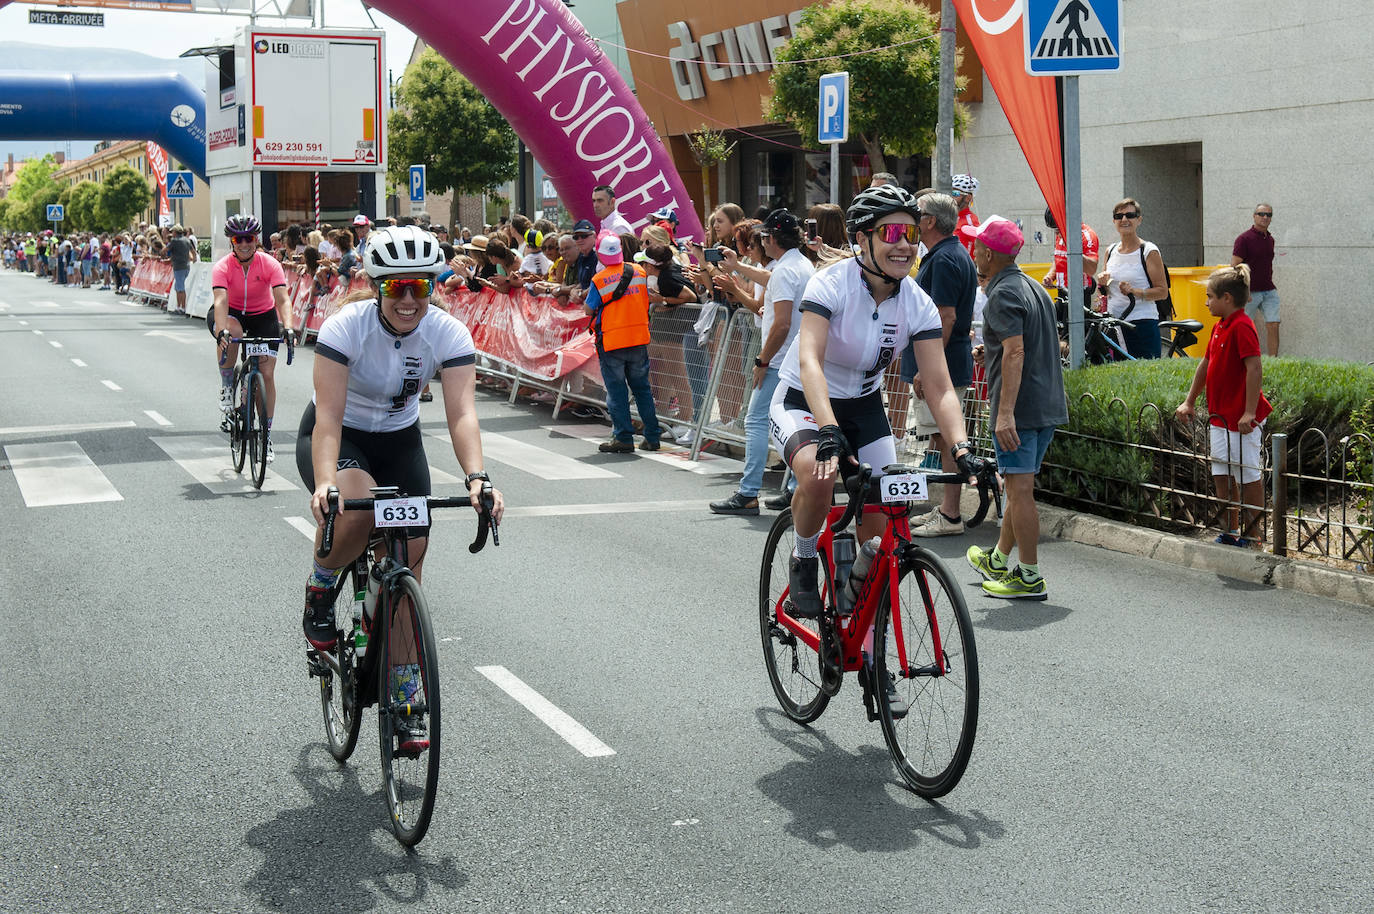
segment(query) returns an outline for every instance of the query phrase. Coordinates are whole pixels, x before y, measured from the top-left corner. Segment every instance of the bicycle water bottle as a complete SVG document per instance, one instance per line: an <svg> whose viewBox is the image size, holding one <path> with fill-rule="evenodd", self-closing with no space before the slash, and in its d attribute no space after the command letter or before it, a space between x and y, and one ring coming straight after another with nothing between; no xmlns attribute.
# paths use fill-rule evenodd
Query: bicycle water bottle
<svg viewBox="0 0 1374 914"><path fill-rule="evenodd" d="M375 615L381 583L378 566L374 564L367 575L367 587L363 605L363 610L369 627Z"/></svg>
<svg viewBox="0 0 1374 914"><path fill-rule="evenodd" d="M856 556L856 540L854 534L843 533L834 535L831 551L834 562L834 585L833 592L836 596L837 606L842 613L847 612L852 606L852 602L849 598L847 584Z"/></svg>
<svg viewBox="0 0 1374 914"><path fill-rule="evenodd" d="M857 604L859 595L865 581L871 569L873 560L878 554L881 544L881 536L875 536L863 543L853 563L845 589L850 605Z"/></svg>
<svg viewBox="0 0 1374 914"><path fill-rule="evenodd" d="M365 656L368 642L368 636L363 624L367 591L364 587L355 593L352 611L352 632L355 648L356 656L360 659Z"/></svg>

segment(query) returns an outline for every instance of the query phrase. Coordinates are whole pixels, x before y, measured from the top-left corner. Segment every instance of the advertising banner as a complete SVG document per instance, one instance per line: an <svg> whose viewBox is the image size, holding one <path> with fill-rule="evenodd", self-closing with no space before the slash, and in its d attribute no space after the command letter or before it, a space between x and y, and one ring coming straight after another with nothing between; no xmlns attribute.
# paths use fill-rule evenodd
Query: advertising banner
<svg viewBox="0 0 1374 914"><path fill-rule="evenodd" d="M170 205L167 193L166 182L169 165L166 153L157 143L147 142L145 148L147 161L154 175L158 190L158 215L160 220L165 216L170 216Z"/></svg>

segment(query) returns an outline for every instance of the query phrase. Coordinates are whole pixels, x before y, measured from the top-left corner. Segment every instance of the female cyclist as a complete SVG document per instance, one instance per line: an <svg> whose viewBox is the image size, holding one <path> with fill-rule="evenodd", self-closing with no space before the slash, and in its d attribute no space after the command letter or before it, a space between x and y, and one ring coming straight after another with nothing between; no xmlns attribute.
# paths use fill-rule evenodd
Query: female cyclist
<svg viewBox="0 0 1374 914"><path fill-rule="evenodd" d="M951 450L963 474L974 476L959 399L953 391L943 352L940 315L931 299L908 275L914 261L919 221L927 216L911 193L891 184L861 191L847 211L846 226L860 253L817 270L802 295L800 331L784 357L770 411L773 441L799 481L792 504L796 535L789 580L796 617L814 618L822 611L817 582L816 542L831 504L837 473L851 474L862 461L878 470L896 462L895 442L884 408L881 391L884 371L910 339L921 369L928 404L946 441L957 442ZM859 541L881 534L886 517L874 513L859 524Z"/></svg>

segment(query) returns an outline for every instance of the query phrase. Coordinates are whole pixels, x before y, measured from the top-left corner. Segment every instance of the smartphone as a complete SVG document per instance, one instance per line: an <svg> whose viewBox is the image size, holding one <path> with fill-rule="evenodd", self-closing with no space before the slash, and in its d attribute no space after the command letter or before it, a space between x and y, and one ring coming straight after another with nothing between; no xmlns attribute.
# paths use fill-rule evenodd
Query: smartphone
<svg viewBox="0 0 1374 914"><path fill-rule="evenodd" d="M815 240L817 236L817 220L813 219L805 219L805 228L807 240Z"/></svg>
<svg viewBox="0 0 1374 914"><path fill-rule="evenodd" d="M719 248L709 248L704 250L704 260L709 263L718 263L724 261L724 254Z"/></svg>

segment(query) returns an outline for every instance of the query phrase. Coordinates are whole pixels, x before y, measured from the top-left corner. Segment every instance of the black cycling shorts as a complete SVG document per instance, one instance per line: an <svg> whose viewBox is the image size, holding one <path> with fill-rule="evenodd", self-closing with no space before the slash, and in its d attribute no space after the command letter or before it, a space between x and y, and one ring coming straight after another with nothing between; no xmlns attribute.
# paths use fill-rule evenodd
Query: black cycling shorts
<svg viewBox="0 0 1374 914"><path fill-rule="evenodd" d="M431 480L420 429L418 422L402 430L391 432L366 432L343 425L337 469L360 469L369 474L378 486L396 486L403 495L418 496L431 494ZM300 423L295 452L297 469L307 490L313 494L316 486L313 471L312 440L316 417L314 402L307 406Z"/></svg>
<svg viewBox="0 0 1374 914"><path fill-rule="evenodd" d="M228 312L229 317L236 319L242 328L244 337L271 338L281 337L282 333L280 321L275 309L250 315L230 308ZM214 308L210 307L206 316L206 327L213 338L217 332L214 320ZM273 353L278 352L279 343L271 343L270 348Z"/></svg>
<svg viewBox="0 0 1374 914"><path fill-rule="evenodd" d="M896 462L895 442L884 406L881 391L876 391L866 396L850 399L831 399L830 404L838 426L845 438L850 452L861 463L867 463L876 470ZM801 447L815 444L819 436L817 424L802 390L779 384L770 407L770 433L775 447L789 465ZM846 459L840 462L841 475L847 477L858 469Z"/></svg>

